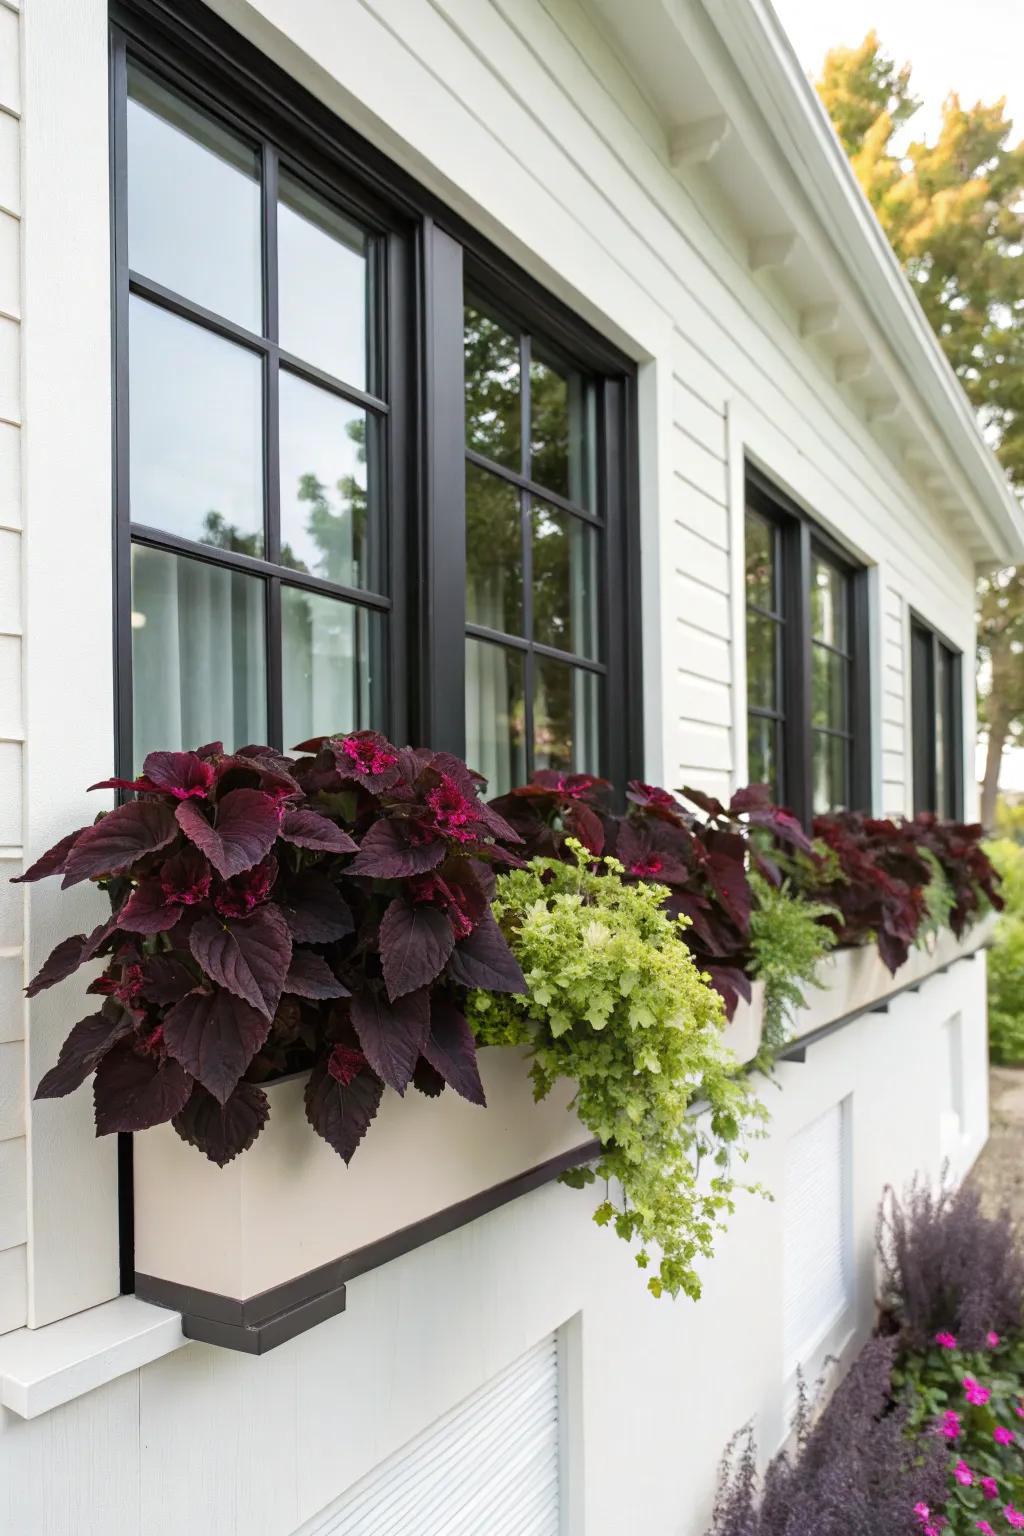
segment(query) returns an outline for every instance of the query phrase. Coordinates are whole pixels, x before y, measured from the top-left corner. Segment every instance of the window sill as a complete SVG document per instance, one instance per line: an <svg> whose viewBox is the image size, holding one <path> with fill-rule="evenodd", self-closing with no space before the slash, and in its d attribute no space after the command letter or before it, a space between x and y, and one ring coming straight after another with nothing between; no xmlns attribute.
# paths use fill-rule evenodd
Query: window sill
<svg viewBox="0 0 1024 1536"><path fill-rule="evenodd" d="M37 1329L22 1328L0 1338L0 1405L25 1419L35 1418L102 1386L116 1378L171 1353L189 1342L182 1333L180 1315L130 1296L123 1296Z"/></svg>

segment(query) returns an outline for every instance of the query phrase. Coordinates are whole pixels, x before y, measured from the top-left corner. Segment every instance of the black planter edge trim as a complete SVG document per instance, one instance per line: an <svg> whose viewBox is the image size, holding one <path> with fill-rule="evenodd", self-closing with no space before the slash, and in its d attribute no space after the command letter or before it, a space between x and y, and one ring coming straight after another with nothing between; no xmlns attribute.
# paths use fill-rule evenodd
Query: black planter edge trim
<svg viewBox="0 0 1024 1536"><path fill-rule="evenodd" d="M347 1282L455 1230L553 1180L568 1169L593 1161L600 1154L600 1142L592 1140L284 1283L244 1300L140 1273L136 1275L135 1294L141 1299L181 1313L185 1337L251 1354L262 1354L345 1310Z"/></svg>

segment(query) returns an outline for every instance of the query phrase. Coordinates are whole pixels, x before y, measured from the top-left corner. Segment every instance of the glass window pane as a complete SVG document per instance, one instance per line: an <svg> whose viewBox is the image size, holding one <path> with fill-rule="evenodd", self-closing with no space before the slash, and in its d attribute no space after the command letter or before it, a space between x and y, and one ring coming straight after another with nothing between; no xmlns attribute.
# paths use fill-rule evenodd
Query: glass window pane
<svg viewBox="0 0 1024 1536"><path fill-rule="evenodd" d="M600 767L600 678L596 675L555 660L534 655L534 768L597 773Z"/></svg>
<svg viewBox="0 0 1024 1536"><path fill-rule="evenodd" d="M745 543L746 589L748 603L770 611L777 611L776 594L776 533L774 528L758 515L748 512L745 521Z"/></svg>
<svg viewBox="0 0 1024 1536"><path fill-rule="evenodd" d="M283 173L280 179L278 210L279 336L282 348L359 389L367 389L368 240L364 231L300 183Z"/></svg>
<svg viewBox="0 0 1024 1536"><path fill-rule="evenodd" d="M812 559L810 604L812 637L843 650L848 649L848 638L846 612L847 580L841 571L814 553Z"/></svg>
<svg viewBox="0 0 1024 1536"><path fill-rule="evenodd" d="M533 640L596 660L598 645L598 589L597 566L598 534L596 529L579 518L535 500L531 508L532 554Z"/></svg>
<svg viewBox="0 0 1024 1536"><path fill-rule="evenodd" d="M338 599L284 585L281 590L283 730L286 749L314 735L380 727L383 715L382 700L384 634L382 616Z"/></svg>
<svg viewBox="0 0 1024 1536"><path fill-rule="evenodd" d="M780 708L778 680L779 625L774 621L753 611L748 611L746 618L747 632L747 696L749 705L769 709Z"/></svg>
<svg viewBox="0 0 1024 1536"><path fill-rule="evenodd" d="M130 463L131 520L217 547L254 555L263 554L262 364L259 355L133 295L130 305L129 375Z"/></svg>
<svg viewBox="0 0 1024 1536"><path fill-rule="evenodd" d="M935 649L935 799L934 810L941 815L948 815L951 798L951 781L949 769L951 738L951 724L949 716L951 693L950 681L951 673L949 654L943 644L936 644Z"/></svg>
<svg viewBox="0 0 1024 1536"><path fill-rule="evenodd" d="M829 727L839 730L847 730L847 675L849 664L846 658L817 644L812 644L811 650L812 670L812 725Z"/></svg>
<svg viewBox="0 0 1024 1536"><path fill-rule="evenodd" d="M131 553L132 581L133 748L136 771L150 750L191 748L221 738L229 748L266 738L265 583L261 580L201 561L135 544Z"/></svg>
<svg viewBox="0 0 1024 1536"><path fill-rule="evenodd" d="M518 472L521 468L521 423L519 338L471 303L465 307L464 324L466 422L466 447Z"/></svg>
<svg viewBox="0 0 1024 1536"><path fill-rule="evenodd" d="M129 263L132 269L253 331L262 331L260 180L258 152L225 128L134 66L129 67L127 118L127 208Z"/></svg>
<svg viewBox="0 0 1024 1536"><path fill-rule="evenodd" d="M516 486L468 462L466 468L466 520L467 618L469 622L510 634L523 635L522 544L521 494Z"/></svg>
<svg viewBox="0 0 1024 1536"><path fill-rule="evenodd" d="M351 403L282 369L280 373L280 443L281 563L343 585L381 591L381 555L375 489L379 427L376 417Z"/></svg>
<svg viewBox="0 0 1024 1536"><path fill-rule="evenodd" d="M779 743L780 727L776 721L762 716L748 716L748 777L750 783L767 783L777 799L780 793L779 754Z"/></svg>
<svg viewBox="0 0 1024 1536"><path fill-rule="evenodd" d="M584 506L590 507L593 499L596 398L592 382L577 371L557 366L537 355L536 346L530 364L530 418L531 476L536 482Z"/></svg>
<svg viewBox="0 0 1024 1536"><path fill-rule="evenodd" d="M813 732L813 811L816 815L847 808L848 802L847 767L849 755L849 744L846 739Z"/></svg>
<svg viewBox="0 0 1024 1536"><path fill-rule="evenodd" d="M525 653L472 638L466 639L466 760L470 767L486 777L490 797L502 794L525 781L527 776L525 741Z"/></svg>

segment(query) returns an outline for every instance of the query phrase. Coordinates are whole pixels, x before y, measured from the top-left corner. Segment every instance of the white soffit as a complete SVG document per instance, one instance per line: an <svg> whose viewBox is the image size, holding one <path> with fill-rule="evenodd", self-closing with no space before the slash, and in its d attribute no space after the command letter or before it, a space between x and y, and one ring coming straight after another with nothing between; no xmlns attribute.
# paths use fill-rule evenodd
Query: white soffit
<svg viewBox="0 0 1024 1536"><path fill-rule="evenodd" d="M907 444L913 453L912 476L936 475L966 516L971 550L980 562L1004 563L1024 558L1024 513L976 422L975 415L867 201L769 0L643 0L639 7L616 0L588 0L665 123L677 168L715 191L715 204L728 210L750 256L750 269L788 296L803 295L795 311L795 331L833 380L848 392L903 474L908 473Z"/></svg>

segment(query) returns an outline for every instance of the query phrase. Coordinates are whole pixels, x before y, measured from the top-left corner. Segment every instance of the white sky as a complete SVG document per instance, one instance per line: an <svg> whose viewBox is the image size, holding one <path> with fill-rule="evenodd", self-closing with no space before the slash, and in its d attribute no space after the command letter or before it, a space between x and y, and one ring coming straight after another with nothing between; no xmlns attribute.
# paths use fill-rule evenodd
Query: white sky
<svg viewBox="0 0 1024 1536"><path fill-rule="evenodd" d="M816 79L826 52L835 44L856 45L873 25L886 52L900 64L909 61L913 67L912 81L916 95L925 103L912 122L913 135L931 137L942 100L951 89L958 90L964 103L990 102L1006 95L1009 113L1016 119L1016 136L1024 139L1024 0L892 0L773 0L776 10L808 74Z"/></svg>

